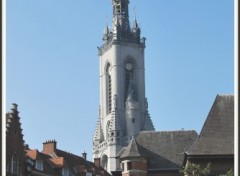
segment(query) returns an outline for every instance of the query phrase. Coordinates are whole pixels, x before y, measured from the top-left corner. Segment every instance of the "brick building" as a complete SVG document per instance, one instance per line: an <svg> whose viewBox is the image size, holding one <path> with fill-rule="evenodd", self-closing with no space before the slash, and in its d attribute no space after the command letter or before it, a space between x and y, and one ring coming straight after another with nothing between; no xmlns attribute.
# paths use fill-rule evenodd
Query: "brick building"
<svg viewBox="0 0 240 176"><path fill-rule="evenodd" d="M11 112L6 113L6 175L9 176L25 176L25 150L23 137L20 120L19 113L17 108L17 104L12 104Z"/></svg>

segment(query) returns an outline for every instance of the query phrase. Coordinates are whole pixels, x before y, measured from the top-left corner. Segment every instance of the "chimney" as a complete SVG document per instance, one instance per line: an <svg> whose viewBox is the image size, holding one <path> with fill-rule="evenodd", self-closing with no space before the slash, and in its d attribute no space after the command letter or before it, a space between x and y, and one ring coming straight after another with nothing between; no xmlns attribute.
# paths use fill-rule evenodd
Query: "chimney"
<svg viewBox="0 0 240 176"><path fill-rule="evenodd" d="M94 164L98 167L100 167L100 158L94 158Z"/></svg>
<svg viewBox="0 0 240 176"><path fill-rule="evenodd" d="M43 143L43 151L41 151L45 154L50 154L55 153L56 149L57 142L54 140L49 140Z"/></svg>
<svg viewBox="0 0 240 176"><path fill-rule="evenodd" d="M82 157L86 160L87 160L87 154L84 150L84 153L82 153Z"/></svg>

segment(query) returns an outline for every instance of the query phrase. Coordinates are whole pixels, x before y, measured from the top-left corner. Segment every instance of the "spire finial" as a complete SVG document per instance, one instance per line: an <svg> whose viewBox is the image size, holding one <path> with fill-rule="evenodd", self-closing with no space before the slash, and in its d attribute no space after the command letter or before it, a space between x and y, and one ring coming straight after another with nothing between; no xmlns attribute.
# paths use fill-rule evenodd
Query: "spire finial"
<svg viewBox="0 0 240 176"><path fill-rule="evenodd" d="M108 15L106 11L105 22L106 26L108 26Z"/></svg>
<svg viewBox="0 0 240 176"><path fill-rule="evenodd" d="M136 5L134 5L134 18L136 21Z"/></svg>

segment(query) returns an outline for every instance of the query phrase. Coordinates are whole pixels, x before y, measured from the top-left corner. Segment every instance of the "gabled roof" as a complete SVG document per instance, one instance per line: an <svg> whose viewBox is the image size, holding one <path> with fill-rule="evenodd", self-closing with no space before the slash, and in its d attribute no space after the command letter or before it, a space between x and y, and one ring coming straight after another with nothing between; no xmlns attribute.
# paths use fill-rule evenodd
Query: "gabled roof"
<svg viewBox="0 0 240 176"><path fill-rule="evenodd" d="M54 168L60 168L64 167L65 161L64 163L64 158L62 157L52 157L54 158L50 158L49 161L50 165Z"/></svg>
<svg viewBox="0 0 240 176"><path fill-rule="evenodd" d="M38 149L33 149L35 150L26 150L26 156L30 157L31 159L36 160L38 151L36 150Z"/></svg>
<svg viewBox="0 0 240 176"><path fill-rule="evenodd" d="M36 149L30 149L26 150L26 156L28 165L31 166L31 173L34 174L39 174L55 176L59 175L60 172L53 168L56 168L50 160L51 160L51 156L40 152ZM28 161L28 157L29 159L30 157L31 161L41 160L43 163L43 170L40 170L35 167L33 163Z"/></svg>
<svg viewBox="0 0 240 176"><path fill-rule="evenodd" d="M147 159L149 164L149 169L170 170L179 169L182 165L184 151L185 152L188 150L197 138L198 134L194 131L186 131L183 130L179 131L161 131L157 132L151 131L141 131L136 140L135 139L131 140L131 141L127 147L122 149L119 153L121 159L141 156Z"/></svg>
<svg viewBox="0 0 240 176"><path fill-rule="evenodd" d="M187 153L187 155L225 155L234 154L234 96L232 95L217 95L215 100L210 111L204 124L200 134L199 137L194 144Z"/></svg>

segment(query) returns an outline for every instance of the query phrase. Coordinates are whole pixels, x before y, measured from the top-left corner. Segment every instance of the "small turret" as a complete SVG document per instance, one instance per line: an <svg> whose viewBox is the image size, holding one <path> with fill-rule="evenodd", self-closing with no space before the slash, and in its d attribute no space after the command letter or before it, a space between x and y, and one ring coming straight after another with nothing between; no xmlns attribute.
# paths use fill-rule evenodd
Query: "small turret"
<svg viewBox="0 0 240 176"><path fill-rule="evenodd" d="M17 109L17 106L19 106L15 103L12 104L11 113L16 114L18 114L19 113Z"/></svg>
<svg viewBox="0 0 240 176"><path fill-rule="evenodd" d="M140 41L140 37L141 31L138 23L136 18L136 14L135 13L135 17L132 30L133 37L134 41L135 39L138 44Z"/></svg>
<svg viewBox="0 0 240 176"><path fill-rule="evenodd" d="M111 36L111 32L108 26L106 24L106 28L104 30L103 35L103 39L102 37L103 41L107 41Z"/></svg>

